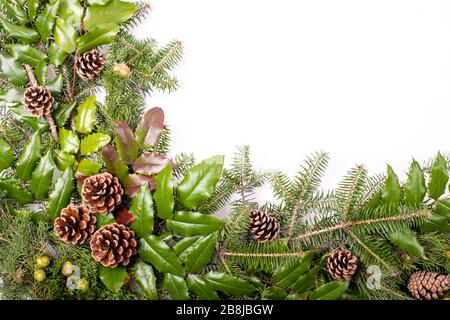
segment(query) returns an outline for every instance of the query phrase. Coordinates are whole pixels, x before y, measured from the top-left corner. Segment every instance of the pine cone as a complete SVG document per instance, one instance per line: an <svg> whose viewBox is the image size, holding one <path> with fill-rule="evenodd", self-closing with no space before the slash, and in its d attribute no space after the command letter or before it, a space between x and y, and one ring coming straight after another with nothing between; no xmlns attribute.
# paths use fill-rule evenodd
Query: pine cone
<svg viewBox="0 0 450 320"><path fill-rule="evenodd" d="M115 207L121 203L124 191L117 178L112 176L110 173L103 173L85 178L81 191L82 201L84 205L88 207L90 211L94 213L98 212L105 215L109 212L113 211Z"/></svg>
<svg viewBox="0 0 450 320"><path fill-rule="evenodd" d="M133 256L137 254L137 243L134 232L126 226L118 223L112 223L104 226L95 232L90 241L90 245L93 258L104 266L113 268L118 266L118 264L122 264L122 266L127 266Z"/></svg>
<svg viewBox="0 0 450 320"><path fill-rule="evenodd" d="M419 271L412 274L409 279L408 284L408 288L413 297L420 300L437 300L442 298L450 288L450 276L443 275L436 272Z"/></svg>
<svg viewBox="0 0 450 320"><path fill-rule="evenodd" d="M36 117L40 117L43 115L48 115L51 111L54 100L51 94L45 87L41 86L29 86L25 91L22 101L26 110L32 113Z"/></svg>
<svg viewBox="0 0 450 320"><path fill-rule="evenodd" d="M92 80L98 77L104 68L105 64L105 59L103 54L96 49L94 49L85 53L79 57L76 62L76 71L79 77L84 80Z"/></svg>
<svg viewBox="0 0 450 320"><path fill-rule="evenodd" d="M57 236L64 242L72 244L83 244L87 238L93 234L95 230L96 217L90 213L89 209L83 206L70 205L62 210L59 217L54 220L54 230Z"/></svg>
<svg viewBox="0 0 450 320"><path fill-rule="evenodd" d="M266 213L259 210L253 210L251 214L250 221L251 233L254 240L261 243L271 241L275 239L279 236L280 226L276 219L273 217L271 217Z"/></svg>
<svg viewBox="0 0 450 320"><path fill-rule="evenodd" d="M337 250L330 255L328 259L327 264L328 271L334 279L340 281L344 281L351 280L354 274L356 273L358 265L358 260L357 256L353 255L351 251L347 250Z"/></svg>

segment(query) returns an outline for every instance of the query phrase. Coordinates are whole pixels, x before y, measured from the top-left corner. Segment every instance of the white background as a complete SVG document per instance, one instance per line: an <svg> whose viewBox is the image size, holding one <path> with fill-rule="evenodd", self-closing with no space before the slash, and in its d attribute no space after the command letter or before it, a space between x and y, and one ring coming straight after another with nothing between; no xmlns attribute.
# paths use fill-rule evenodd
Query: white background
<svg viewBox="0 0 450 320"><path fill-rule="evenodd" d="M323 187L332 188L347 170L355 164L365 163L371 174L383 171L389 162L402 178L413 156L420 161L426 161L439 150L449 151L450 57L450 1L377 0L371 1L229 0L151 0L153 10L148 20L136 30L138 37L153 37L162 44L176 38L183 42L185 49L184 59L175 72L182 88L171 94L156 94L149 99L149 106L160 106L165 109L167 120L173 130L173 152L193 151L199 160L215 154L226 154L229 164L236 145L251 144L255 165L262 169L279 168L294 175L305 156L317 150L328 151L332 159ZM264 201L268 191L262 190L258 199Z"/></svg>

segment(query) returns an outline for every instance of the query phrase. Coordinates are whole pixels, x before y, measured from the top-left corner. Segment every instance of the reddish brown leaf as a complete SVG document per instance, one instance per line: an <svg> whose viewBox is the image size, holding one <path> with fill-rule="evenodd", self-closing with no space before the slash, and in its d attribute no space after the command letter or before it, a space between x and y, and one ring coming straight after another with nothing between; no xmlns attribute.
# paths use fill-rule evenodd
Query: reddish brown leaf
<svg viewBox="0 0 450 320"><path fill-rule="evenodd" d="M113 146L109 144L102 149L102 154L105 161L107 170L113 175L117 177L118 177L122 184L123 184L128 173L128 166L120 160L117 151Z"/></svg>
<svg viewBox="0 0 450 320"><path fill-rule="evenodd" d="M132 197L137 193L142 185L149 184L152 180L150 177L138 174L130 174L126 176L125 183L124 182L125 193Z"/></svg>
<svg viewBox="0 0 450 320"><path fill-rule="evenodd" d="M136 141L143 149L155 146L159 140L164 127L164 111L160 108L156 107L147 111L141 121L136 130Z"/></svg>
<svg viewBox="0 0 450 320"><path fill-rule="evenodd" d="M131 164L138 156L139 152L139 148L135 139L135 135L131 129L126 123L122 121L118 121L116 130L116 134L117 138L116 143L117 151L120 158L124 163Z"/></svg>
<svg viewBox="0 0 450 320"><path fill-rule="evenodd" d="M171 160L164 156L159 154L148 152L144 152L132 165L135 172L146 175L150 176L158 174L162 169L167 166L167 164L171 163Z"/></svg>
<svg viewBox="0 0 450 320"><path fill-rule="evenodd" d="M127 225L131 224L133 222L138 218L135 216L130 212L127 209L124 205L120 205L119 209L116 212L116 222L120 224Z"/></svg>

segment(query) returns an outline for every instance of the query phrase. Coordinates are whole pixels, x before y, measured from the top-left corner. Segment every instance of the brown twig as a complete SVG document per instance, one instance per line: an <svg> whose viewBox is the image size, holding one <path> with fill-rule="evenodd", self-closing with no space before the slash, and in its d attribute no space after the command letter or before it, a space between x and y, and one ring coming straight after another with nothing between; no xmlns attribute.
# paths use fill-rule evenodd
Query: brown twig
<svg viewBox="0 0 450 320"><path fill-rule="evenodd" d="M28 64L24 64L24 67L27 73L31 86L38 86L38 83L35 76L34 71L31 65Z"/></svg>

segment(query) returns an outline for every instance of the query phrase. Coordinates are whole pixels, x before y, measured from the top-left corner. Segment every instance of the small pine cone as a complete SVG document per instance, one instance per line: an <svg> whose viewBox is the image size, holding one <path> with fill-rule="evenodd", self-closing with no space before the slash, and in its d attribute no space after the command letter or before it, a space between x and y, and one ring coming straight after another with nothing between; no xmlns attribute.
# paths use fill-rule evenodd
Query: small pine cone
<svg viewBox="0 0 450 320"><path fill-rule="evenodd" d="M98 212L101 214L105 215L109 212L113 211L115 207L121 203L124 191L117 178L112 176L110 173L101 173L87 178L84 180L81 192L82 201L84 205L88 207L90 211L94 213Z"/></svg>
<svg viewBox="0 0 450 320"><path fill-rule="evenodd" d="M280 226L276 219L273 217L271 217L266 213L259 210L253 210L250 219L250 223L251 233L254 240L261 243L271 241L275 239L279 236Z"/></svg>
<svg viewBox="0 0 450 320"><path fill-rule="evenodd" d="M62 209L59 217L54 220L54 230L56 234L63 242L73 244L82 244L94 233L95 229L96 218L86 207L82 206L69 205L68 207Z"/></svg>
<svg viewBox="0 0 450 320"><path fill-rule="evenodd" d="M420 300L437 300L442 298L450 288L450 276L443 275L436 272L422 271L424 270L413 273L410 277L408 283L408 288L413 297Z"/></svg>
<svg viewBox="0 0 450 320"><path fill-rule="evenodd" d="M93 258L104 266L114 268L121 264L126 267L129 263L131 258L137 254L137 243L134 232L126 226L118 223L112 223L104 226L95 232L90 241L90 245Z"/></svg>
<svg viewBox="0 0 450 320"><path fill-rule="evenodd" d="M83 54L77 58L76 65L76 71L79 77L84 80L92 80L98 77L104 68L105 66L105 59L103 54L96 49L90 51Z"/></svg>
<svg viewBox="0 0 450 320"><path fill-rule="evenodd" d="M45 87L41 86L29 86L25 91L22 101L26 110L32 113L36 117L40 117L44 115L50 114L53 104L54 100L51 94Z"/></svg>
<svg viewBox="0 0 450 320"><path fill-rule="evenodd" d="M330 255L328 259L327 264L328 271L335 280L342 281L346 281L351 280L354 274L356 273L358 265L358 260L357 256L353 255L351 251L347 250L337 250Z"/></svg>

